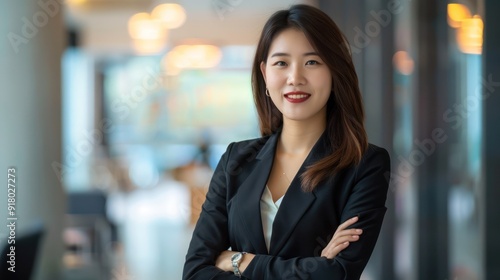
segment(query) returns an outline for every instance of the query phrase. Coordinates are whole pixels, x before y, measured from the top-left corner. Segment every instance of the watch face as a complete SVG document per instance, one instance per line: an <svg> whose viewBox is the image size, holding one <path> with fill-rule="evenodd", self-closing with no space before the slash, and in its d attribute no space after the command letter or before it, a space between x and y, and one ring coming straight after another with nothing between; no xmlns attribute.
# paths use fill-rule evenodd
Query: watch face
<svg viewBox="0 0 500 280"><path fill-rule="evenodd" d="M238 262L242 257L242 253L236 253L232 255L231 260L231 261L235 261Z"/></svg>

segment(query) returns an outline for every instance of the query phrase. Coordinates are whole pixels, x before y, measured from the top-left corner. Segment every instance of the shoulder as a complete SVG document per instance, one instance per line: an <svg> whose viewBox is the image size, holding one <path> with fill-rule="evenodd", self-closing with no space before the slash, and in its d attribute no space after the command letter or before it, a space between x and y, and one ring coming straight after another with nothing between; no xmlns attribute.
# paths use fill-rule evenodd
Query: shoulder
<svg viewBox="0 0 500 280"><path fill-rule="evenodd" d="M251 162L257 158L257 156L269 140L270 136L265 136L267 137L262 137L240 141L232 142L228 145L226 150L220 159L219 164L230 168L231 166L240 165L243 163Z"/></svg>
<svg viewBox="0 0 500 280"><path fill-rule="evenodd" d="M245 149L261 147L265 144L270 137L271 136L264 136L266 137L261 137L250 139L248 139L240 141L232 142L233 146L240 149Z"/></svg>
<svg viewBox="0 0 500 280"><path fill-rule="evenodd" d="M363 156L359 164L359 166L364 165L369 163L376 164L390 165L390 158L389 154L387 150L383 148L370 143L369 143L368 147L363 155Z"/></svg>
<svg viewBox="0 0 500 280"><path fill-rule="evenodd" d="M257 165L259 155L266 154L262 152L268 141L270 137L263 137L234 142L230 143L227 148L226 152L222 156L219 164L225 171L226 175L243 175L242 170L250 170Z"/></svg>
<svg viewBox="0 0 500 280"><path fill-rule="evenodd" d="M265 136L267 137L262 137L251 139L241 141L233 142L229 145L226 153L228 158L232 160L236 160L243 159L247 161L252 160L250 159L255 158L269 140L270 136Z"/></svg>
<svg viewBox="0 0 500 280"><path fill-rule="evenodd" d="M390 158L389 154L387 150L383 148L370 143L358 165L355 168L355 177L359 179L362 177L375 173L386 174L390 171Z"/></svg>

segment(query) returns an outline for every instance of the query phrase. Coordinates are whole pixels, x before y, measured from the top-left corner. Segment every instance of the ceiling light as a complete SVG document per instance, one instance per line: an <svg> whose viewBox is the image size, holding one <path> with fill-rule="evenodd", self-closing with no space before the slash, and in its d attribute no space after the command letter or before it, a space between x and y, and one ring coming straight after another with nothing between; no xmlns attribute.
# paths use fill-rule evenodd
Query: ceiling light
<svg viewBox="0 0 500 280"><path fill-rule="evenodd" d="M457 41L459 49L464 53L473 54L482 54L483 34L483 29L484 25L483 21L479 15L476 15L472 18L464 19L461 24L460 29L457 30Z"/></svg>
<svg viewBox="0 0 500 280"><path fill-rule="evenodd" d="M469 10L466 5L454 3L450 3L447 7L448 15L448 23L451 27L455 28L459 28L463 20L471 17L471 14Z"/></svg>
<svg viewBox="0 0 500 280"><path fill-rule="evenodd" d="M186 19L186 13L183 7L178 4L168 3L166 4L161 4L154 8L151 14L152 19L161 22L166 28L170 29L174 29L179 27L183 25Z"/></svg>

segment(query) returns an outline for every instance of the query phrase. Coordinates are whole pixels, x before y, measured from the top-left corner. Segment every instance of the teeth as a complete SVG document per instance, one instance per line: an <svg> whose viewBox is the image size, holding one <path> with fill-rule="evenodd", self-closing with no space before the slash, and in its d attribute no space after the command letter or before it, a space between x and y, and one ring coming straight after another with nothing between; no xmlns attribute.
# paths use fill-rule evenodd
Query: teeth
<svg viewBox="0 0 500 280"><path fill-rule="evenodd" d="M301 94L296 94L292 95L287 95L288 98L295 99L299 99L307 97L309 95Z"/></svg>

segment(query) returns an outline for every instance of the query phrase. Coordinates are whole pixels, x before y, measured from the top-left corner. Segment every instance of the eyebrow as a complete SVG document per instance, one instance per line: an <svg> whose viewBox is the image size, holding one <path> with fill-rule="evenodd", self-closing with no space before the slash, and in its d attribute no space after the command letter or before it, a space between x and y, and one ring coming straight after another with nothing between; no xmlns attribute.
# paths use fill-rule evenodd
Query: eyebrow
<svg viewBox="0 0 500 280"><path fill-rule="evenodd" d="M289 57L291 55L287 53L277 52L278 53L274 53L270 56L273 57L281 56L285 56ZM316 52L306 52L308 53L304 53L303 56L318 56L320 55Z"/></svg>

